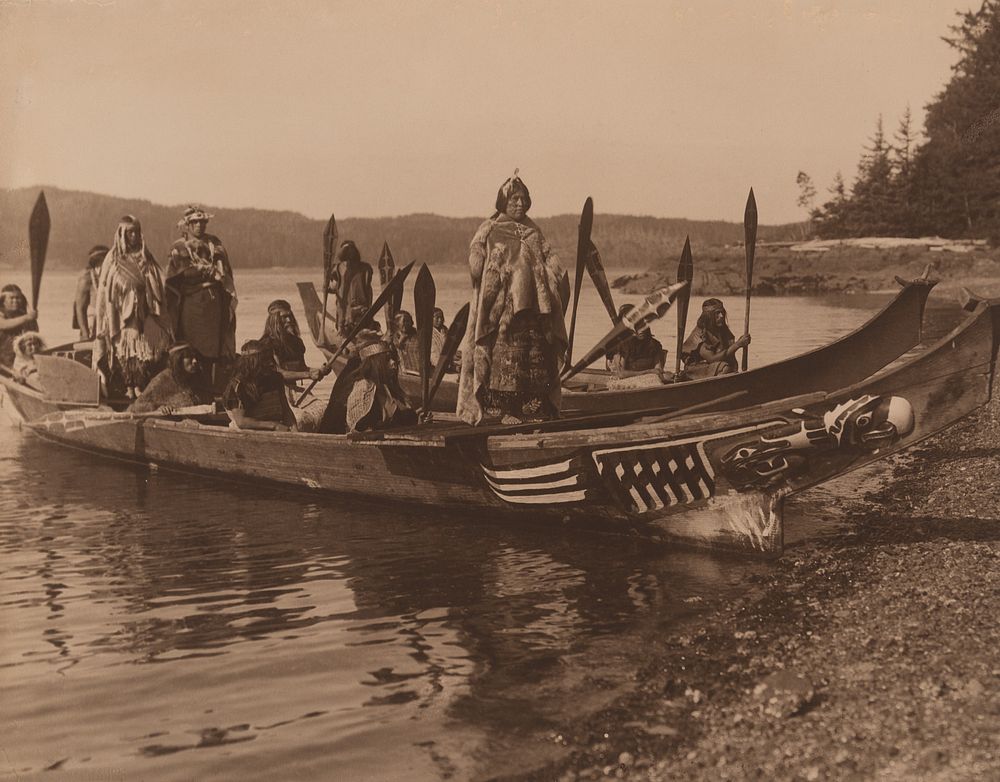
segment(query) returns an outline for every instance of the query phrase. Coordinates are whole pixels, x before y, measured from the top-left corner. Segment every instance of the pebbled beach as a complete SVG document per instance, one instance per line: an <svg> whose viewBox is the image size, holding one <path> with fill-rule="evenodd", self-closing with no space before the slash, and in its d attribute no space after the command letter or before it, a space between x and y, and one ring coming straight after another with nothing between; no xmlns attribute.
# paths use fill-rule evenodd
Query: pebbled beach
<svg viewBox="0 0 1000 782"><path fill-rule="evenodd" d="M1000 778L1000 573L1000 402L994 401L961 423L896 457L876 489L850 500L841 532L790 546L777 564L753 578L752 588L738 602L715 607L678 632L655 639L634 676L635 686L606 709L562 727L557 737L568 753L561 761L516 778L574 780L612 778L663 780L971 780Z"/></svg>

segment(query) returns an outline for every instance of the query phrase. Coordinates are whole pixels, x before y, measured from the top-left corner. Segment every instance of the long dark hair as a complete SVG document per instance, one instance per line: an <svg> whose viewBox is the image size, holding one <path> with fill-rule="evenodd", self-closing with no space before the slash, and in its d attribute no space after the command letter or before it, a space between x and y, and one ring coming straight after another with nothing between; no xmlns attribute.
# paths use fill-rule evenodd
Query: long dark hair
<svg viewBox="0 0 1000 782"><path fill-rule="evenodd" d="M301 338L298 324L291 310L277 309L271 309L268 314L263 333L259 341L268 342L272 345L281 361L302 361L305 353L305 346ZM287 313L290 317L293 328L292 333L286 330L282 321L282 316Z"/></svg>
<svg viewBox="0 0 1000 782"><path fill-rule="evenodd" d="M203 358L193 347L188 346L172 350L168 355L168 365L173 379L182 387L198 391L204 391L208 389L208 381L203 368ZM183 360L190 357L198 361L198 370L193 376L185 372L183 366Z"/></svg>
<svg viewBox="0 0 1000 782"><path fill-rule="evenodd" d="M4 285L0 290L0 294L14 293L19 297L20 302L14 309L8 310L2 303L2 297L0 297L0 307L3 311L4 316L8 318L20 316L26 314L27 310L27 300L23 292L19 286L12 283Z"/></svg>
<svg viewBox="0 0 1000 782"><path fill-rule="evenodd" d="M707 312L703 312L698 316L697 327L706 333L711 334L719 338L723 345L727 347L735 341L735 337L728 325L728 321L724 321L721 327L716 327L714 320L715 309Z"/></svg>
<svg viewBox="0 0 1000 782"><path fill-rule="evenodd" d="M249 340L242 345L240 354L236 358L233 374L230 383L230 388L234 388L238 384L242 386L248 396L257 396L258 388L258 383L262 377L276 371L274 365L274 356L269 344L261 340Z"/></svg>

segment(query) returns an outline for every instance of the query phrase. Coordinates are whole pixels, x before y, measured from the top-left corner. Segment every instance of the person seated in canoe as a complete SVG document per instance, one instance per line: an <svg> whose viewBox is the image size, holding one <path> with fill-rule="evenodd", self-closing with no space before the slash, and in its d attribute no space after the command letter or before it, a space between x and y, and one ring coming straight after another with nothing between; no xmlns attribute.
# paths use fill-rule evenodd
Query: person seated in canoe
<svg viewBox="0 0 1000 782"><path fill-rule="evenodd" d="M341 335L346 335L359 321L372 304L373 298L372 283L373 269L369 264L362 261L359 249L352 240L344 240L337 251L337 262L329 280L329 292L335 294L337 323Z"/></svg>
<svg viewBox="0 0 1000 782"><path fill-rule="evenodd" d="M420 357L419 346L413 317L408 311L402 310L395 315L391 335L392 344L395 351L395 358L400 369L411 372L420 372Z"/></svg>
<svg viewBox="0 0 1000 782"><path fill-rule="evenodd" d="M259 340L251 340L244 343L236 360L233 373L222 397L223 404L230 418L232 428L280 431L288 431L295 428L295 420L290 408L283 377L278 371L273 351L268 344Z"/></svg>
<svg viewBox="0 0 1000 782"><path fill-rule="evenodd" d="M682 348L682 358L684 362L684 374L689 379L697 379L738 372L738 365L736 355L740 349L750 344L751 338L749 332L736 340L728 325L726 311L722 302L717 297L705 300L695 328L684 341Z"/></svg>
<svg viewBox="0 0 1000 782"><path fill-rule="evenodd" d="M168 366L153 377L137 399L132 402L127 409L130 412L142 413L158 411L167 415L179 408L210 404L214 399L209 379L204 370L203 362L197 351L189 343L180 343L171 347L168 352Z"/></svg>
<svg viewBox="0 0 1000 782"><path fill-rule="evenodd" d="M191 344L209 366L217 387L223 387L235 356L237 297L232 269L227 251L218 237L206 231L211 215L198 206L188 206L178 224L182 236L171 246L165 279L167 297L172 325L177 339Z"/></svg>
<svg viewBox="0 0 1000 782"><path fill-rule="evenodd" d="M287 300L279 299L270 303L263 333L259 341L268 343L273 351L278 372L282 375L288 385L295 387L298 380L321 380L322 370L310 368L305 361L305 345L300 335L300 329L291 306Z"/></svg>
<svg viewBox="0 0 1000 782"><path fill-rule="evenodd" d="M72 327L78 329L80 341L88 341L92 338L94 331L94 318L90 311L92 302L96 299L101 269L104 259L111 250L105 245L96 245L89 250L86 267L78 279L74 303Z"/></svg>
<svg viewBox="0 0 1000 782"><path fill-rule="evenodd" d="M27 332L37 332L37 310L28 306L27 300L19 286L15 284L6 284L0 291L0 364L11 368L15 360L14 340L20 335Z"/></svg>
<svg viewBox="0 0 1000 782"><path fill-rule="evenodd" d="M528 189L516 172L499 189L493 215L481 224L471 242L469 261L472 285L469 322L463 343L457 409L458 418L473 425L489 420L510 423L557 418L561 404L560 372L568 345L558 284L564 272L540 229L526 214L532 205Z"/></svg>
<svg viewBox="0 0 1000 782"><path fill-rule="evenodd" d="M417 423L417 414L411 407L398 381L398 369L392 354L391 346L379 338L377 332L365 330L359 334L355 355L338 377L331 394L328 406L319 428L319 432L341 434L348 432L380 430Z"/></svg>
<svg viewBox="0 0 1000 782"><path fill-rule="evenodd" d="M661 385L665 381L664 370L667 352L653 335L648 325L637 334L630 335L607 355L607 365L613 376L608 383L608 389L619 389L637 388ZM636 308L631 304L623 304L617 312L619 321Z"/></svg>
<svg viewBox="0 0 1000 782"><path fill-rule="evenodd" d="M12 369L17 381L37 389L41 390L41 386L38 380L38 368L34 359L35 355L45 349L45 345L39 333L35 331L27 331L16 337L14 341L15 356Z"/></svg>

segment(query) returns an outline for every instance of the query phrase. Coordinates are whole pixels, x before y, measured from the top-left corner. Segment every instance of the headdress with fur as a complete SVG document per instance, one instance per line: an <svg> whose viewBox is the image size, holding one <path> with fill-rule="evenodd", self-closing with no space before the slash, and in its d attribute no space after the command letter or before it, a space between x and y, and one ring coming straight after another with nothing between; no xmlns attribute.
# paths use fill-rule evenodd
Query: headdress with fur
<svg viewBox="0 0 1000 782"><path fill-rule="evenodd" d="M200 207L192 205L189 205L185 211L182 220L183 224L190 224L196 222L207 222L215 216L208 213Z"/></svg>
<svg viewBox="0 0 1000 782"><path fill-rule="evenodd" d="M503 184L498 191L496 202L496 209L499 214L506 211L508 201L514 191L519 190L525 195L525 211L527 212L531 206L531 199L529 191L527 187L518 175L519 169L515 169L513 176L507 179Z"/></svg>

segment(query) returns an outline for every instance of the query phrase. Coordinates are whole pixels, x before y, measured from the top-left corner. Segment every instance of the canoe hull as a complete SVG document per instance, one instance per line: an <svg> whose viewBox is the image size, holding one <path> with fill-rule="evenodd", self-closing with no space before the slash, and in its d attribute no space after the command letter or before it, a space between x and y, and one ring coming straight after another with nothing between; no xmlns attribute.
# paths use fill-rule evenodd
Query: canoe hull
<svg viewBox="0 0 1000 782"><path fill-rule="evenodd" d="M775 555L783 548L783 504L786 497L907 447L943 429L989 401L1000 325L1000 308L984 303L958 328L926 352L865 381L830 394L803 395L729 412L686 416L659 423L529 434L483 434L467 428L461 437L429 431L421 440L403 433L366 441L340 435L241 431L191 422L136 418L126 413L57 412L28 423L39 436L58 443L151 465L392 501L432 506L476 515L518 516L530 523L559 523L671 539L695 545Z"/></svg>

